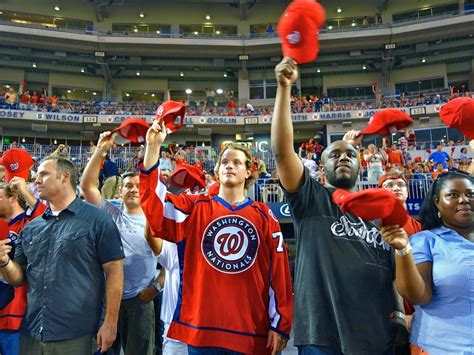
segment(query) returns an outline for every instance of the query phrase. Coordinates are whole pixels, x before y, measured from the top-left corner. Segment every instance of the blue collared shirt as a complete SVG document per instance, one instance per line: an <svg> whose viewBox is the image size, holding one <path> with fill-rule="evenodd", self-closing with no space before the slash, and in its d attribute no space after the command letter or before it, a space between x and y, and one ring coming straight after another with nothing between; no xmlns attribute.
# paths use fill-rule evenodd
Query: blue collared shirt
<svg viewBox="0 0 474 355"><path fill-rule="evenodd" d="M125 258L119 232L114 222L104 211L77 198L55 217L49 207L43 215L28 223L19 235L20 242L15 250L15 261L25 268L27 283L27 310L21 330L37 340L45 342L72 339L94 334L98 328L104 295L105 284L103 266L107 262Z"/></svg>
<svg viewBox="0 0 474 355"><path fill-rule="evenodd" d="M474 354L474 244L454 231L443 226L415 234L410 239L413 249L415 263L432 262L433 288L432 300L427 305L415 305L416 310L412 325L411 342L426 350L430 355L445 354Z"/></svg>

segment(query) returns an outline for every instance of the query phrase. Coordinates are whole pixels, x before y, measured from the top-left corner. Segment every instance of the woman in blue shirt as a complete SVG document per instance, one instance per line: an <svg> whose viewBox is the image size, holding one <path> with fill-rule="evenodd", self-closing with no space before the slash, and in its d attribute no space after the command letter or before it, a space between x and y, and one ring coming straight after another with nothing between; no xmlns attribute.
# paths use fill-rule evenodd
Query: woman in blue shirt
<svg viewBox="0 0 474 355"><path fill-rule="evenodd" d="M399 292L409 303L414 304L416 309L411 332L412 354L428 353L432 355L443 354L474 354L474 348L474 177L454 171L440 176L431 187L421 208L420 215L424 230L408 238L407 234L397 226L382 227L383 239L394 248L396 253L396 279Z"/></svg>

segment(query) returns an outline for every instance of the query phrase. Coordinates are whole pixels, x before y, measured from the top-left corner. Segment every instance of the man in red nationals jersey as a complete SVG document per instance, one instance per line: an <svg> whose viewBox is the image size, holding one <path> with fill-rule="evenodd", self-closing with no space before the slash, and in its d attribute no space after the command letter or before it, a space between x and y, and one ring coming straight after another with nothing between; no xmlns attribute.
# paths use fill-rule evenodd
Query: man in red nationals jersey
<svg viewBox="0 0 474 355"><path fill-rule="evenodd" d="M225 353L240 354L274 354L285 349L291 328L293 309L293 299L287 251L278 222L267 206L245 197L245 189L252 183L250 151L237 144L230 144L223 149L216 168L220 188L217 196L180 194L176 195L168 193L166 186L159 178L158 160L160 148L166 137L166 127L155 121L147 134L147 147L140 176L140 194L141 204L153 235L177 243L181 277L178 302L168 336L188 344L189 354Z"/></svg>
<svg viewBox="0 0 474 355"><path fill-rule="evenodd" d="M47 207L38 201L28 190L26 186L25 180L19 177L15 177L11 179L10 184L0 183L0 218L4 218L8 223L9 232L8 237L12 250L11 254L13 255L15 245L19 242L18 236L24 225L44 212ZM19 329L23 320L26 308L26 295L27 285L14 288L14 298L7 306L0 311L0 353L6 355L17 355L19 352ZM32 209L27 213L24 211L29 204Z"/></svg>

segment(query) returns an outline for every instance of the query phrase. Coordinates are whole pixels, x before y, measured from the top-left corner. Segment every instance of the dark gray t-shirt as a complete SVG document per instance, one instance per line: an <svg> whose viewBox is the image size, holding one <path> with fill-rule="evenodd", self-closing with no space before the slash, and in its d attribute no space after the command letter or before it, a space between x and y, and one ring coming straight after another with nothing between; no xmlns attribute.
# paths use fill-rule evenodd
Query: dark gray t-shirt
<svg viewBox="0 0 474 355"><path fill-rule="evenodd" d="M297 250L295 281L294 323L295 345L317 345L333 347L347 354L381 354L392 346L395 332L389 317L394 308L392 285L394 274L393 260L390 248L382 239L376 226L348 213L343 213L331 200L331 191L310 177L305 168L304 182L299 191L292 193L286 193L293 218L296 238Z"/></svg>

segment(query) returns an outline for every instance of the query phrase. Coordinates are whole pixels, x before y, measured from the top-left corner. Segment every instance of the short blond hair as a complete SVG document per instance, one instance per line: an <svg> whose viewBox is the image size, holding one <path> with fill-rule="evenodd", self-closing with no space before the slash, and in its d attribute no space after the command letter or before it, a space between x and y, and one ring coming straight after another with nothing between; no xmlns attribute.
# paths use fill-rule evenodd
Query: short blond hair
<svg viewBox="0 0 474 355"><path fill-rule="evenodd" d="M246 158L245 163L247 170L250 170L250 175L245 181L244 187L246 191L256 180L258 176L252 172L252 155L250 150L244 146L238 143L233 143L233 142L226 145L219 154L218 161L214 169L214 172L217 180L220 184L219 177L219 169L221 164L221 160L224 153L228 150L237 150L243 152Z"/></svg>

